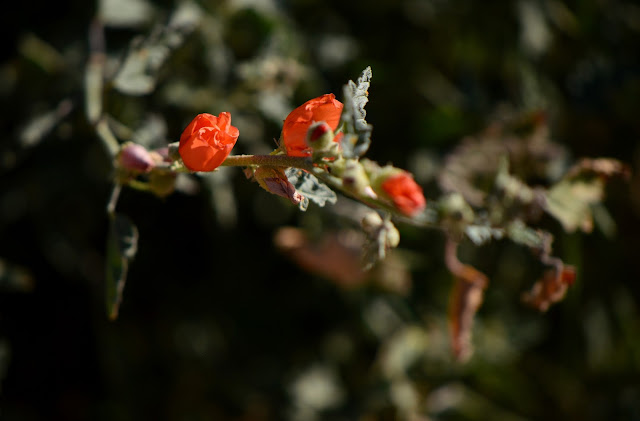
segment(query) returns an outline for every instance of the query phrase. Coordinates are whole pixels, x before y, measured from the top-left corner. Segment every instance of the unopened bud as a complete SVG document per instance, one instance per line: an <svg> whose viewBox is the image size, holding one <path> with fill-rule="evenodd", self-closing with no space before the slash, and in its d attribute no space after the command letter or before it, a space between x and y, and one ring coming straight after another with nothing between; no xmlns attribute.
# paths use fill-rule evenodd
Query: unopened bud
<svg viewBox="0 0 640 421"><path fill-rule="evenodd" d="M151 153L141 145L133 143L127 143L122 146L117 158L117 162L119 167L125 170L133 172L146 173L150 172L155 167L156 163Z"/></svg>
<svg viewBox="0 0 640 421"><path fill-rule="evenodd" d="M342 181L343 185L346 189L359 195L375 199L377 196L371 187L369 178L364 168L358 160L351 159L349 160L345 160L344 169L342 175Z"/></svg>
<svg viewBox="0 0 640 421"><path fill-rule="evenodd" d="M368 233L371 233L378 229L383 225L383 221L379 214L375 210L367 213L361 222L363 230Z"/></svg>
<svg viewBox="0 0 640 421"><path fill-rule="evenodd" d="M306 137L306 142L309 147L311 147L314 158L318 158L322 159L329 158L329 159L339 157L339 143L337 143L332 129L326 122L321 121L319 122L315 122L309 126Z"/></svg>
<svg viewBox="0 0 640 421"><path fill-rule="evenodd" d="M320 123L316 125L311 127L309 131L309 142L311 143L316 142L319 138L327 133L332 131L328 124L324 122L320 122Z"/></svg>
<svg viewBox="0 0 640 421"><path fill-rule="evenodd" d="M282 169L271 167L258 167L253 173L254 178L262 188L271 193L289 199L292 203L297 204L304 200L304 196L296 191L295 187L288 179Z"/></svg>

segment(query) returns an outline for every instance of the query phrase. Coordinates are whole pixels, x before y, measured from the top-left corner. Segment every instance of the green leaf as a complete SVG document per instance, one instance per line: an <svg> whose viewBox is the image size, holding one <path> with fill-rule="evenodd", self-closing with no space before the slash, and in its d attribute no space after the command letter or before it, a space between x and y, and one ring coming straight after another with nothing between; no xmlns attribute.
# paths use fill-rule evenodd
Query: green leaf
<svg viewBox="0 0 640 421"><path fill-rule="evenodd" d="M504 231L501 229L489 226L490 225L467 225L464 231L466 235L476 246L480 246L485 244L495 239L500 240L504 235Z"/></svg>
<svg viewBox="0 0 640 421"><path fill-rule="evenodd" d="M324 207L327 202L333 204L335 204L337 200L337 196L334 191L315 177L315 176L300 169L294 168L288 168L285 173L290 182L295 186L296 190L306 198L299 205L301 210L306 210L309 198L311 200L321 207Z"/></svg>
<svg viewBox="0 0 640 421"><path fill-rule="evenodd" d="M572 232L579 229L585 232L591 232L593 224L592 206L602 201L604 193L604 183L602 179L596 178L589 180L579 180L564 179L552 187L547 194L546 210L561 223L566 232Z"/></svg>
<svg viewBox="0 0 640 421"><path fill-rule="evenodd" d="M543 250L547 249L552 235L544 231L543 231L532 228L526 225L520 220L515 220L506 227L506 236L514 242L533 249Z"/></svg>
<svg viewBox="0 0 640 421"><path fill-rule="evenodd" d="M625 164L617 160L608 158L584 158L573 166L563 178L549 189L546 196L546 206L545 210L559 221L567 232L572 232L578 229L588 233L592 231L594 223L594 215L603 224L602 228L607 232L612 233L615 229L615 222L604 213L604 208L599 208L604 198L606 183L610 178L615 176L628 179L630 175L630 168Z"/></svg>
<svg viewBox="0 0 640 421"><path fill-rule="evenodd" d="M125 284L129 263L137 251L138 231L128 217L120 214L112 214L110 218L106 255L106 308L109 319L113 320L117 319L120 305Z"/></svg>
<svg viewBox="0 0 640 421"><path fill-rule="evenodd" d="M356 83L350 81L344 86L343 93L344 107L341 119L343 126L344 136L342 143L343 154L345 158L355 158L364 155L370 146L371 140L371 134L373 127L365 121L366 114L365 107L368 101L368 91L372 74L371 67L367 67L361 74Z"/></svg>
<svg viewBox="0 0 640 421"><path fill-rule="evenodd" d="M195 29L200 20L201 11L195 6L188 2L181 5L173 14L170 21L166 26L154 31L146 39L136 38L132 41L130 49L113 81L113 86L122 93L130 95L144 95L152 92L155 88L160 69L174 50L181 46L187 35Z"/></svg>

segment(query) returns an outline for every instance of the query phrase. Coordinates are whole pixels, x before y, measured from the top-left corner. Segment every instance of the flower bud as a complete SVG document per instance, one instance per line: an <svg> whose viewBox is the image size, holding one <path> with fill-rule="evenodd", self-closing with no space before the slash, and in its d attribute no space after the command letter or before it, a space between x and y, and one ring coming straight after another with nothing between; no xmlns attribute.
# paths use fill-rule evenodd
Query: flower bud
<svg viewBox="0 0 640 421"><path fill-rule="evenodd" d="M413 217L425 209L426 205L426 200L424 196L422 188L415 182L412 175L406 171L389 177L382 182L381 187L384 192L392 201L395 207L402 213L408 216Z"/></svg>
<svg viewBox="0 0 640 421"><path fill-rule="evenodd" d="M117 165L124 170L135 173L148 173L153 169L156 163L152 155L146 148L141 145L130 142L123 144L117 157Z"/></svg>
<svg viewBox="0 0 640 421"><path fill-rule="evenodd" d="M317 162L320 161L335 161L336 158L340 156L340 144L338 143L339 137L335 136L330 126L326 122L323 121L319 122L315 122L310 125L305 140L306 144L311 148L313 160Z"/></svg>
<svg viewBox="0 0 640 421"><path fill-rule="evenodd" d="M297 204L304 200L304 196L296 191L295 187L288 179L282 169L271 167L258 167L253 173L254 178L262 188L271 193L289 199L292 203Z"/></svg>
<svg viewBox="0 0 640 421"><path fill-rule="evenodd" d="M412 174L404 170L388 165L384 167L380 167L377 163L369 160L362 160L363 167L371 180L371 185L373 189L381 198L389 200L398 211L409 217L414 217L426 208L426 201L422 189L414 180Z"/></svg>
<svg viewBox="0 0 640 421"><path fill-rule="evenodd" d="M348 190L361 196L369 197L374 199L378 197L371 187L369 178L362 164L358 160L350 159L348 160L344 160L344 168L342 174L342 182L344 187Z"/></svg>

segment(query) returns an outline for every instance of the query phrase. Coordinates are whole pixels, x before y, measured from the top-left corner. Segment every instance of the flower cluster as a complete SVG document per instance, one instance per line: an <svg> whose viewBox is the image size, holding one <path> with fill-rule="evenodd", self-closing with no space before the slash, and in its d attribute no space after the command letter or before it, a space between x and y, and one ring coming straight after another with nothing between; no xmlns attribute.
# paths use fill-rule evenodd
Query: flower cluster
<svg viewBox="0 0 640 421"><path fill-rule="evenodd" d="M413 218L425 209L426 203L422 188L417 184L410 173L390 166L381 167L371 161L352 158L345 159L342 155L340 149L341 132L339 128L343 106L331 93L310 100L292 111L284 121L281 140L288 156L299 156L312 157L314 162L321 162L330 173L341 178L343 189L355 196L388 202L400 213Z"/></svg>
<svg viewBox="0 0 640 421"><path fill-rule="evenodd" d="M388 165L383 168L367 159L345 158L341 150L342 128L341 121L344 105L336 99L334 94L326 94L310 100L291 111L284 121L281 134L281 151L291 157L310 158L316 167L324 168L327 174L340 179L340 183L332 185L359 199L364 199L369 204L389 207L408 217L414 217L425 209L426 202L422 189L408 172ZM181 134L178 151L186 169L203 172L213 171L227 159L239 136L239 130L231 124L231 114L223 111L217 116L205 113L197 115ZM295 203L300 202L301 196L287 180L283 171L267 165L258 165L253 167L249 173L267 191L290 199ZM145 166L144 160L138 165Z"/></svg>

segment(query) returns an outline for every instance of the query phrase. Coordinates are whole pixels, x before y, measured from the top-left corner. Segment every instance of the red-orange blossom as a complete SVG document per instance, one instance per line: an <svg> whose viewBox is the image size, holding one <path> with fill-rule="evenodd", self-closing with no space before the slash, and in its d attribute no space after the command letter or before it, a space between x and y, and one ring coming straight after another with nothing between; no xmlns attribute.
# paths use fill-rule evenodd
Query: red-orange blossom
<svg viewBox="0 0 640 421"><path fill-rule="evenodd" d="M185 129L181 136L179 144L179 153L185 166L193 171L212 171L222 164L230 153L236 142L239 135L238 129L231 125L231 115L227 112L221 112L218 117L205 113L197 115Z"/></svg>
<svg viewBox="0 0 640 421"><path fill-rule="evenodd" d="M283 125L282 134L283 143L289 156L294 156L305 157L311 155L311 148L307 145L306 140L307 131L313 122L325 121L329 126L334 131L338 126L343 108L343 104L335 98L335 94L326 94L310 100L293 110L286 118Z"/></svg>

